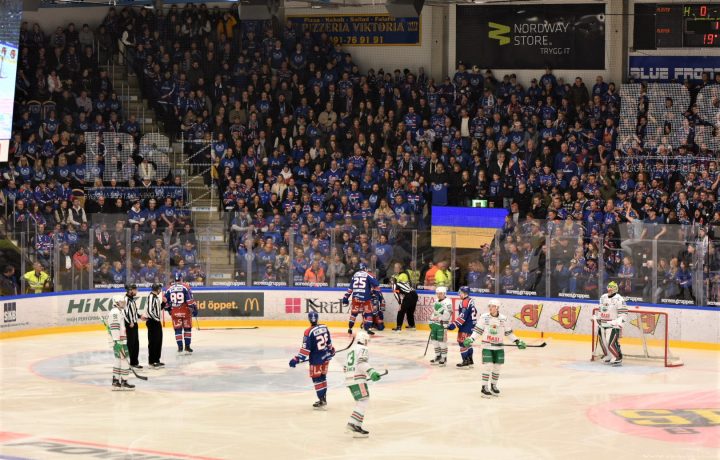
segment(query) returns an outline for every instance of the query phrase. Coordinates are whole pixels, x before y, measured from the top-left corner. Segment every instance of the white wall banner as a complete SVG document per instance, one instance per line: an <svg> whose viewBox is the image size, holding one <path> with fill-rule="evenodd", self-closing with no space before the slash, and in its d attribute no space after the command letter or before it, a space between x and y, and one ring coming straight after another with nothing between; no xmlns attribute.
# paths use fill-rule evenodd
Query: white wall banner
<svg viewBox="0 0 720 460"><path fill-rule="evenodd" d="M312 290L273 289L267 290L199 288L193 292L198 302L200 318L223 320L306 320L308 311L318 311L323 322L348 321L350 309L340 301L345 291L332 289ZM100 319L107 316L114 293L109 291L21 297L1 300L4 314L0 329L0 337L9 332L55 327L101 323ZM573 299L559 300L500 298L502 305L501 312L510 318L514 330L587 335L591 334L591 317L597 302L581 301ZM641 306L642 310L657 313L640 316L625 327L643 329L656 337L664 334L666 312L669 340L699 342L715 344L720 343L720 309L666 308L655 306ZM417 324L427 324L433 307L434 295L420 292L415 316ZM385 323L394 323L398 309L394 296L386 292L385 297L387 304L385 315ZM473 296L479 314L486 312L489 297ZM141 313L146 309L147 293L141 293L138 305ZM457 312L459 297L450 295Z"/></svg>

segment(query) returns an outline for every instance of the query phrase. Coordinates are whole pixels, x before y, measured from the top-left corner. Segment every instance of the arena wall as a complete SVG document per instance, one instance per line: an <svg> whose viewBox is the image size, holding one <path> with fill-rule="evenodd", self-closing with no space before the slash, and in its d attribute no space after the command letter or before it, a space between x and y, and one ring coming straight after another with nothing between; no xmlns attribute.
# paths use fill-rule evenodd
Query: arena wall
<svg viewBox="0 0 720 460"><path fill-rule="evenodd" d="M328 288L299 290L270 288L262 289L214 288L196 288L193 293L198 302L200 328L222 327L281 326L305 326L307 311L319 311L323 322L334 327L344 327L348 318L348 308L339 301L345 290ZM4 315L0 328L0 339L39 334L102 329L100 318L107 316L112 296L121 291L94 291L33 295L2 299ZM591 315L598 302L575 300L563 301L523 297L502 297L502 312L510 318L512 326L522 337L588 340L591 333ZM667 313L670 344L675 347L703 348L720 350L720 309L712 307L675 307L637 304L632 307ZM420 291L416 319L420 328L426 327L432 309L434 294L430 291ZM393 328L398 307L393 297L386 293L387 308L385 312L386 326ZM488 296L473 296L480 313L487 311ZM145 311L146 292L140 295L139 312ZM652 336L659 337L665 323L657 322L658 329ZM458 297L452 294L453 303L457 304ZM640 328L636 323L625 326Z"/></svg>

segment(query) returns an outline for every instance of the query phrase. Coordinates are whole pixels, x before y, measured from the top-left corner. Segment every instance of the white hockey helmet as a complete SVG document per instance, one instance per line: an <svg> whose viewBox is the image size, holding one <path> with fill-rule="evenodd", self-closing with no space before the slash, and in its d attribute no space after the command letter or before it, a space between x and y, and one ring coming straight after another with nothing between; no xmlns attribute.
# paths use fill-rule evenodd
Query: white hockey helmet
<svg viewBox="0 0 720 460"><path fill-rule="evenodd" d="M447 295L447 287L443 286L438 286L437 288L436 286L435 292L436 294L440 294Z"/></svg>
<svg viewBox="0 0 720 460"><path fill-rule="evenodd" d="M491 299L488 303L488 308L492 307L490 306L495 306L499 308L500 308L501 304L499 299L493 298L495 299Z"/></svg>
<svg viewBox="0 0 720 460"><path fill-rule="evenodd" d="M359 344L363 345L367 345L369 342L370 338L369 334L365 331L364 330L360 330L356 335L356 342Z"/></svg>
<svg viewBox="0 0 720 460"><path fill-rule="evenodd" d="M125 296L119 295L112 297L112 307L113 307L121 309L125 308L126 304L126 301Z"/></svg>

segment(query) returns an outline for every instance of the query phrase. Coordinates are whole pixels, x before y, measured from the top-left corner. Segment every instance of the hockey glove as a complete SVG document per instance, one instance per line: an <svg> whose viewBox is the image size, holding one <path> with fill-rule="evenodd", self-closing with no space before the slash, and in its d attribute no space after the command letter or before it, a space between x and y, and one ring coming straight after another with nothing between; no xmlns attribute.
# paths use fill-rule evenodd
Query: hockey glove
<svg viewBox="0 0 720 460"><path fill-rule="evenodd" d="M330 349L330 356L333 357L335 356L336 352L335 348L333 345Z"/></svg>
<svg viewBox="0 0 720 460"><path fill-rule="evenodd" d="M289 365L291 368L295 368L299 361L296 356L289 361Z"/></svg>
<svg viewBox="0 0 720 460"><path fill-rule="evenodd" d="M115 341L113 345L113 350L116 355L120 355L122 352L122 345L119 341Z"/></svg>
<svg viewBox="0 0 720 460"><path fill-rule="evenodd" d="M526 349L526 343L519 339L515 341L515 342L519 349Z"/></svg>
<svg viewBox="0 0 720 460"><path fill-rule="evenodd" d="M468 337L463 341L463 345L464 347L468 347L472 345L474 343L474 339L470 337Z"/></svg>
<svg viewBox="0 0 720 460"><path fill-rule="evenodd" d="M343 305L349 305L349 299L347 297L343 297L341 302L342 302Z"/></svg>
<svg viewBox="0 0 720 460"><path fill-rule="evenodd" d="M370 373L370 379L374 382L376 382L380 380L381 378L380 374L378 372L374 371Z"/></svg>
<svg viewBox="0 0 720 460"><path fill-rule="evenodd" d="M457 326L453 323L450 323L447 328L447 329L451 331L455 329L456 327Z"/></svg>

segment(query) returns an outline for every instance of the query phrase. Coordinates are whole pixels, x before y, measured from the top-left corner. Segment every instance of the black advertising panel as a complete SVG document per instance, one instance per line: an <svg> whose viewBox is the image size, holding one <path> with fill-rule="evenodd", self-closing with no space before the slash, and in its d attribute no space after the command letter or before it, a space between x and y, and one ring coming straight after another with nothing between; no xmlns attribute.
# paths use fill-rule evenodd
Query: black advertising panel
<svg viewBox="0 0 720 460"><path fill-rule="evenodd" d="M458 60L485 68L508 69L541 69L547 66L557 69L605 69L605 4L554 4L548 5L477 6L457 6L456 53Z"/></svg>

